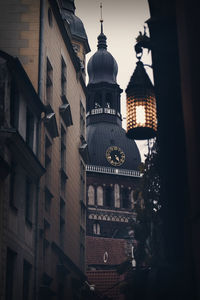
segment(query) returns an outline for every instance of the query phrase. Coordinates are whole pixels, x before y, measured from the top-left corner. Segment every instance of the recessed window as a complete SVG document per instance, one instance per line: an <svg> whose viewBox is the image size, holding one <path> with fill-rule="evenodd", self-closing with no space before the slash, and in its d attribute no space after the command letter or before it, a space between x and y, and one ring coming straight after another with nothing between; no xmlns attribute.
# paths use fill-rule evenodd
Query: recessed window
<svg viewBox="0 0 200 300"><path fill-rule="evenodd" d="M53 69L50 62L48 58L47 57L46 72L46 104L50 104L52 103L53 93Z"/></svg>
<svg viewBox="0 0 200 300"><path fill-rule="evenodd" d="M16 84L14 80L12 80L11 83L11 87L10 104L10 122L12 126L13 127L18 128L19 116L19 92L18 92Z"/></svg>
<svg viewBox="0 0 200 300"><path fill-rule="evenodd" d="M31 149L33 149L34 133L34 117L32 113L27 106L26 119L26 141L28 145L29 145Z"/></svg>
<svg viewBox="0 0 200 300"><path fill-rule="evenodd" d="M96 93L94 99L94 108L97 109L102 107L102 97L100 93Z"/></svg>
<svg viewBox="0 0 200 300"><path fill-rule="evenodd" d="M112 206L113 200L113 190L111 186L107 186L105 189L105 206L110 207Z"/></svg>
<svg viewBox="0 0 200 300"><path fill-rule="evenodd" d="M94 187L91 185L88 187L88 205L94 205L94 201L95 193Z"/></svg>
<svg viewBox="0 0 200 300"><path fill-rule="evenodd" d="M10 189L9 187L10 201L9 199L10 205L11 207L17 209L16 196L16 187L17 185L16 180L17 174L16 169L16 165L13 161L11 164L10 181Z"/></svg>
<svg viewBox="0 0 200 300"><path fill-rule="evenodd" d="M80 135L84 137L85 139L85 109L81 101L80 102Z"/></svg>
<svg viewBox="0 0 200 300"><path fill-rule="evenodd" d="M105 107L109 108L113 108L113 102L111 93L107 93L106 96L106 106Z"/></svg>
<svg viewBox="0 0 200 300"><path fill-rule="evenodd" d="M7 250L6 265L6 291L5 299L8 300L12 300L13 298L14 293L13 292L14 282L15 268L16 256L17 256L15 252L14 252L8 248Z"/></svg>
<svg viewBox="0 0 200 300"><path fill-rule="evenodd" d="M97 205L99 206L103 206L103 190L102 186L98 186L97 189Z"/></svg>
<svg viewBox="0 0 200 300"><path fill-rule="evenodd" d="M52 11L50 7L48 10L48 22L50 27L54 26L53 25L53 20Z"/></svg>
<svg viewBox="0 0 200 300"><path fill-rule="evenodd" d="M46 167L45 182L46 186L51 187L51 162L52 148L52 144L48 137L46 135L45 140L45 169Z"/></svg>
<svg viewBox="0 0 200 300"><path fill-rule="evenodd" d="M129 208L129 190L125 188L123 188L122 191L122 208Z"/></svg>
<svg viewBox="0 0 200 300"><path fill-rule="evenodd" d="M94 223L93 226L93 233L97 235L100 235L100 224L98 223Z"/></svg>
<svg viewBox="0 0 200 300"><path fill-rule="evenodd" d="M62 56L61 58L61 94L62 96L67 94L66 93L67 79L67 69L65 61L64 60Z"/></svg>
<svg viewBox="0 0 200 300"><path fill-rule="evenodd" d="M66 168L66 132L63 126L61 124L61 141L60 139L61 145L61 167L64 171Z"/></svg>
<svg viewBox="0 0 200 300"><path fill-rule="evenodd" d="M23 300L25 300L29 299L30 290L30 286L31 272L31 266L28 262L24 260L23 271Z"/></svg>
<svg viewBox="0 0 200 300"><path fill-rule="evenodd" d="M103 260L105 264L108 260L108 253L107 251L104 253Z"/></svg>
<svg viewBox="0 0 200 300"><path fill-rule="evenodd" d="M32 225L33 206L32 191L32 183L27 177L26 179L25 188L26 193L25 200L25 216L26 220L30 226L31 225Z"/></svg>
<svg viewBox="0 0 200 300"><path fill-rule="evenodd" d="M115 205L116 208L120 208L120 189L118 184L115 184L114 187L114 191Z"/></svg>

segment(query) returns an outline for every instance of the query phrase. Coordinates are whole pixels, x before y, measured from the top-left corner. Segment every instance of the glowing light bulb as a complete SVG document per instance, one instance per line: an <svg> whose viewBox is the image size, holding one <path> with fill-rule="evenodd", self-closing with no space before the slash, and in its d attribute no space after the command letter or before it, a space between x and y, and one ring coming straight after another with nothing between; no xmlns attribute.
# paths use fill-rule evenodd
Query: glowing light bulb
<svg viewBox="0 0 200 300"><path fill-rule="evenodd" d="M145 126L145 107L141 105L137 106L136 107L136 120L137 126Z"/></svg>

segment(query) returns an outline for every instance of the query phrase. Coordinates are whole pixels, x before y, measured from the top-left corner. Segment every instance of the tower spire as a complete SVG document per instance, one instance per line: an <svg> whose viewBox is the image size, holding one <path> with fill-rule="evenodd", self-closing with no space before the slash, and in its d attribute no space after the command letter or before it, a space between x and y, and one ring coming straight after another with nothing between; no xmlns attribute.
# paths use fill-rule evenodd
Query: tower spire
<svg viewBox="0 0 200 300"><path fill-rule="evenodd" d="M98 49L107 49L106 39L107 39L103 32L103 25L102 10L102 3L100 3L100 16L101 30L100 35L98 37Z"/></svg>

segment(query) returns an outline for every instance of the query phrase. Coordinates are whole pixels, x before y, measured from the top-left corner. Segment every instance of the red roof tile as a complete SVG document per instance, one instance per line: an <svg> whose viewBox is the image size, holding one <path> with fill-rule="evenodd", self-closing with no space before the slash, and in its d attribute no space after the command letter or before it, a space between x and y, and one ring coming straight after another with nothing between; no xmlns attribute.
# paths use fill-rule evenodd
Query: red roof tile
<svg viewBox="0 0 200 300"><path fill-rule="evenodd" d="M95 291L101 295L105 295L114 300L124 300L124 296L120 293L120 282L122 282L125 276L117 274L118 273L114 270L96 270L94 271L87 271L86 273L89 283L95 285Z"/></svg>
<svg viewBox="0 0 200 300"><path fill-rule="evenodd" d="M120 264L126 260L127 259L126 248L127 243L125 240L121 239L104 238L98 237L87 236L86 239L86 261L87 265L92 265L96 264L103 265L116 265ZM104 255L107 251L108 255L106 263L104 260Z"/></svg>

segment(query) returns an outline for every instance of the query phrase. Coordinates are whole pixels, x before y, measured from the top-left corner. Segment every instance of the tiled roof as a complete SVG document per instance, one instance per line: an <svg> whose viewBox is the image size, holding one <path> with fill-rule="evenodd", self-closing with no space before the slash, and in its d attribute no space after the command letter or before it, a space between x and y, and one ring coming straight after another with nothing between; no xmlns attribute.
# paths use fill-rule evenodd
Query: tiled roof
<svg viewBox="0 0 200 300"><path fill-rule="evenodd" d="M104 238L98 237L87 236L86 239L86 261L87 265L116 265L120 264L126 260L127 260L126 248L126 244L127 244L125 240L121 239ZM107 257L107 261L104 260L104 256L107 251L108 256Z"/></svg>
<svg viewBox="0 0 200 300"><path fill-rule="evenodd" d="M124 300L124 296L120 293L120 282L123 282L123 278L124 279L123 275L119 275L115 270L96 270L94 271L87 271L86 273L88 280L89 283L95 285L95 290L99 295L104 296L108 296L110 300L111 299L116 300Z"/></svg>

